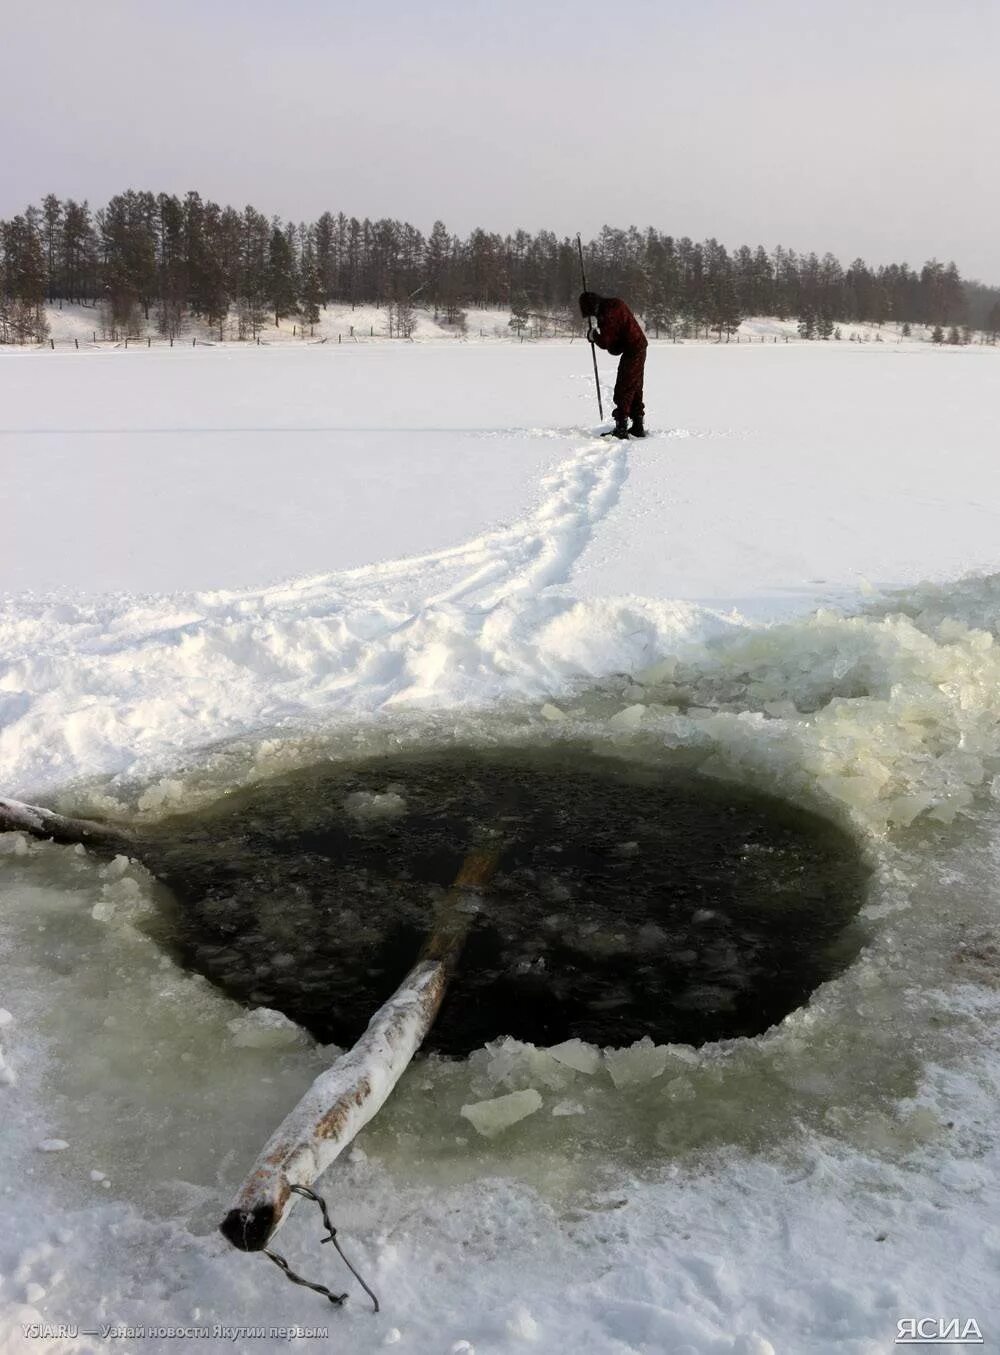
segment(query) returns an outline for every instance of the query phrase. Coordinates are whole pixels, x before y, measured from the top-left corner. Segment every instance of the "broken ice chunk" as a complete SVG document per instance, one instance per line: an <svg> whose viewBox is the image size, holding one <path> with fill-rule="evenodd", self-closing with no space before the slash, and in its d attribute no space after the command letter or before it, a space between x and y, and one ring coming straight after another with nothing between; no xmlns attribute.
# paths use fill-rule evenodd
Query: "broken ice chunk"
<svg viewBox="0 0 1000 1355"><path fill-rule="evenodd" d="M0 832L0 854L6 854L18 856L27 855L30 849L29 839L26 834L14 831Z"/></svg>
<svg viewBox="0 0 1000 1355"><path fill-rule="evenodd" d="M667 657L635 674L635 680L645 686L653 686L669 681L674 677L679 661L674 657Z"/></svg>
<svg viewBox="0 0 1000 1355"><path fill-rule="evenodd" d="M553 1106L551 1113L553 1117L562 1117L587 1114L584 1106L578 1102L564 1100Z"/></svg>
<svg viewBox="0 0 1000 1355"><path fill-rule="evenodd" d="M763 707L764 711L773 718L786 719L796 719L799 713L793 701L786 699L765 701Z"/></svg>
<svg viewBox="0 0 1000 1355"><path fill-rule="evenodd" d="M376 819L400 817L406 813L406 801L401 795L393 791L378 793L359 791L348 795L344 802L344 807L350 815L358 819Z"/></svg>
<svg viewBox="0 0 1000 1355"><path fill-rule="evenodd" d="M817 777L817 785L831 797L855 809L864 808L878 798L879 786L868 777L849 774L830 774Z"/></svg>
<svg viewBox="0 0 1000 1355"><path fill-rule="evenodd" d="M493 1138L514 1124L539 1110L543 1099L537 1090L529 1088L477 1103L462 1106L460 1114L470 1122L479 1134L487 1138Z"/></svg>
<svg viewBox="0 0 1000 1355"><path fill-rule="evenodd" d="M654 1045L651 1039L647 1036L627 1048L605 1050L604 1058L606 1066L616 1088L648 1082L660 1076L666 1067L668 1059L667 1047Z"/></svg>
<svg viewBox="0 0 1000 1355"><path fill-rule="evenodd" d="M61 1139L53 1138L41 1141L37 1146L38 1150L44 1152L59 1152L68 1149L69 1145L67 1141Z"/></svg>
<svg viewBox="0 0 1000 1355"><path fill-rule="evenodd" d="M621 729L631 729L636 728L641 724L647 713L646 705L640 704L635 704L624 708L610 718L608 722L611 726Z"/></svg>
<svg viewBox="0 0 1000 1355"><path fill-rule="evenodd" d="M623 857L637 856L640 851L639 843L635 840L619 843L614 850L616 855Z"/></svg>
<svg viewBox="0 0 1000 1355"><path fill-rule="evenodd" d="M285 1047L301 1042L304 1037L302 1029L281 1012L267 1007L259 1007L227 1022L227 1026L232 1034L234 1044L240 1047L264 1049Z"/></svg>
<svg viewBox="0 0 1000 1355"><path fill-rule="evenodd" d="M591 1075L598 1071L601 1061L601 1055L599 1050L578 1038L573 1038L548 1048L548 1054L558 1062L580 1073Z"/></svg>
<svg viewBox="0 0 1000 1355"><path fill-rule="evenodd" d="M889 806L888 816L890 821L904 827L908 826L913 820L932 806L934 802L933 796L926 792L896 796Z"/></svg>

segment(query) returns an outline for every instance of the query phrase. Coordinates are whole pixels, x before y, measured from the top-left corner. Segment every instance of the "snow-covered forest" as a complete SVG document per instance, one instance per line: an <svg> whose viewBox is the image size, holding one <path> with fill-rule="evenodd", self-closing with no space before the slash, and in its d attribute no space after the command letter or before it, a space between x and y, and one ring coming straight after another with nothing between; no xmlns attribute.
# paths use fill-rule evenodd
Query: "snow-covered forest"
<svg viewBox="0 0 1000 1355"><path fill-rule="evenodd" d="M370 220L325 212L311 223L269 218L251 205L241 209L205 200L196 192L176 195L128 190L99 208L51 195L0 225L3 249L0 342L37 341L46 337L45 302L84 302L100 309L103 328L120 336L135 334L151 319L165 337L175 337L188 317L203 320L225 338L252 339L284 318L296 317L306 326L317 323L321 307L332 301L390 307L393 331L407 338L418 306L460 328L466 308L509 308L515 332L540 313L574 323L580 271L576 242L547 230L502 234L478 228L462 239L437 220L429 234L399 219ZM902 261L871 266L859 257L845 266L832 254L745 245L730 249L713 237L701 242L657 230L605 226L586 246L592 287L627 297L653 334L732 333L747 316L795 318L803 337L832 338L837 322L931 326L955 344L978 333L994 343L1000 330L1000 289L964 279L955 263L931 259L917 269Z"/></svg>

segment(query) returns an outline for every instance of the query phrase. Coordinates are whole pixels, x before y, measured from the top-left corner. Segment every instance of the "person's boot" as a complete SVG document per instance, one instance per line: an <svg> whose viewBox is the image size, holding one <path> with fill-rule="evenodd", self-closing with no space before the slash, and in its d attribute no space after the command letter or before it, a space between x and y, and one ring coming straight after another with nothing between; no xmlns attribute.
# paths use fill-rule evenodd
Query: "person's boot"
<svg viewBox="0 0 1000 1355"><path fill-rule="evenodd" d="M629 434L628 421L625 417L620 418L616 417L614 427L612 431L613 436L622 439L628 438Z"/></svg>
<svg viewBox="0 0 1000 1355"><path fill-rule="evenodd" d="M632 437L640 438L644 438L646 434L644 426L644 415L632 416L630 432Z"/></svg>

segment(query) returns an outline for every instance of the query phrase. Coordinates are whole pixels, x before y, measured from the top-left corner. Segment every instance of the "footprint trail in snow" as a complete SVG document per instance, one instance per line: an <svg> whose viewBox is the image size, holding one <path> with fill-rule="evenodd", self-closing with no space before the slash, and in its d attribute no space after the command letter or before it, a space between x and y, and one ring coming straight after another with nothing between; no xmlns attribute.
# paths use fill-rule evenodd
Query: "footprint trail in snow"
<svg viewBox="0 0 1000 1355"><path fill-rule="evenodd" d="M13 771L6 792L36 794L87 769L90 774L160 770L166 746L179 758L185 750L247 731L344 714L363 716L388 706L482 705L501 699L554 694L576 680L648 662L671 640L722 627L716 616L690 604L660 599L576 599L564 588L601 520L615 507L628 472L627 444L590 438L543 478L536 504L518 520L439 551L262 588L153 596L28 602L15 625L0 628L0 689L7 719L0 727L0 763ZM46 779L37 782L39 760L45 761Z"/></svg>

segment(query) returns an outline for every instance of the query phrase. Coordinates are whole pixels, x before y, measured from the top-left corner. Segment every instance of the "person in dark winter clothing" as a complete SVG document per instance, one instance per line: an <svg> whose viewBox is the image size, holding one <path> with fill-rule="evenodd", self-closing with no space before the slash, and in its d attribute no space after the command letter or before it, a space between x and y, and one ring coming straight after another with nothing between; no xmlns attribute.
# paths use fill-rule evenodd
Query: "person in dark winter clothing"
<svg viewBox="0 0 1000 1355"><path fill-rule="evenodd" d="M621 438L629 436L644 437L643 379L647 340L632 311L622 299L602 297L593 292L585 291L578 297L582 316L591 320L587 338L611 354L620 357L614 393L614 436Z"/></svg>

